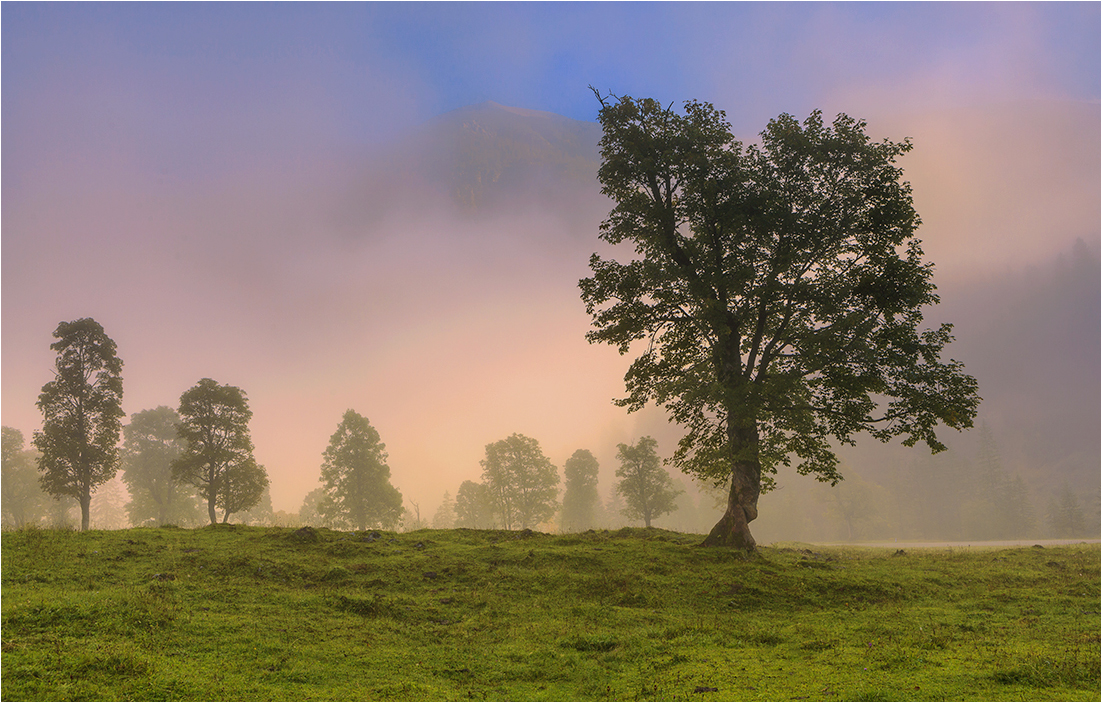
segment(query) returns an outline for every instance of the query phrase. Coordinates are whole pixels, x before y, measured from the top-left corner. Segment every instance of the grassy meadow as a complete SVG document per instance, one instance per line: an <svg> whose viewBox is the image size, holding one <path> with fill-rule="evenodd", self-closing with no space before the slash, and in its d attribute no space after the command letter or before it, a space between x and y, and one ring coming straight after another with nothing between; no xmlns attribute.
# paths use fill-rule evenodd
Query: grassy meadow
<svg viewBox="0 0 1102 703"><path fill-rule="evenodd" d="M216 526L199 529L145 528L106 532L15 530L2 535L2 700L388 700L1100 700L1100 549L1098 545L988 549L886 549L778 545L750 557L728 550L699 548L700 536L636 529L567 535L496 531L426 530L409 533L341 533L326 530Z"/></svg>

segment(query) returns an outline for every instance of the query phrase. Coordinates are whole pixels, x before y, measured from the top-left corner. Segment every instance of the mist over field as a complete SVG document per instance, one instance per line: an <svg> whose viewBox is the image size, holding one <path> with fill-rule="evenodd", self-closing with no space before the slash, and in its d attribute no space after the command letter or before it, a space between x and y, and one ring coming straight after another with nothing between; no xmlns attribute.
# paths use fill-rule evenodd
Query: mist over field
<svg viewBox="0 0 1102 703"><path fill-rule="evenodd" d="M1032 512L1016 524L1023 538L1059 536L1048 516L1071 497L1092 537L1098 535L1100 480L1100 209L1098 80L1065 78L1097 58L1097 37L1075 44L1072 59L1052 54L1052 36L1067 29L1069 9L993 7L965 18L979 28L1000 19L990 35L939 49L936 71L923 68L927 28L952 20L959 8L925 8L929 20L900 49L868 48L879 56L906 60L898 76L869 76L836 45L838 70L812 90L812 60L757 77L757 93L714 80L622 74L635 49L573 58L593 70L557 75L512 42L450 48L468 59L447 71L389 48L360 56L331 7L311 13L273 9L248 48L235 53L228 28L196 45L208 7L182 12L189 22L170 30L173 14L144 8L64 11L4 7L2 422L29 437L42 423L34 401L52 373L51 333L59 321L93 316L119 346L127 414L179 402L180 394L206 376L241 388L249 397L256 457L271 476L271 508L291 520L318 482L322 453L346 409L368 417L386 445L393 483L428 524L444 494L480 477L485 445L518 432L536 438L559 471L576 449L590 449L601 464L599 493L607 503L613 487L617 445L653 435L663 458L672 455L681 432L653 407L632 415L613 405L632 357L585 342L589 322L577 288L593 251L627 257L596 238L611 203L599 193L598 103L585 86L671 102L702 98L727 111L739 138L752 143L768 119L788 110L801 120L815 107L863 118L876 138L912 139L916 148L901 161L924 225L918 230L943 302L927 312L928 326L952 321L956 340L947 351L978 379L982 402L974 431L939 435L951 448L940 456L860 437L857 447L840 449L846 481L832 490L783 468L752 529L760 540L1000 539L1009 530L989 496L1015 485ZM678 510L656 525L705 533L722 512L708 489L675 474L685 491ZM831 5L794 34L825 42L821 27L907 22ZM354 20L377 36L395 24L427 22L420 11L370 8ZM510 7L492 26L516 22L535 34L544 9ZM764 87L786 77L803 76L795 93L777 96ZM470 73L467 93L448 93L455 72ZM104 505L125 502L118 483L101 491ZM256 18L236 8L224 17L229 28ZM739 9L723 8L714 21L735 22ZM544 91L521 89L527 75L537 78ZM508 77L496 65L520 55ZM564 14L627 10L562 8ZM727 65L717 47L708 64ZM538 41L527 52L552 52ZM628 522L611 514L607 527Z"/></svg>

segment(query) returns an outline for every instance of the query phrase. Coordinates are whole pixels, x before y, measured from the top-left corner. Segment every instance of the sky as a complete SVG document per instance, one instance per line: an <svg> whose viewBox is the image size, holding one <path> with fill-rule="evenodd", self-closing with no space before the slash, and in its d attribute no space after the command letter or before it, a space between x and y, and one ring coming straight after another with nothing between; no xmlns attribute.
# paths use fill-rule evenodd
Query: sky
<svg viewBox="0 0 1102 703"><path fill-rule="evenodd" d="M599 107L590 89L675 103L698 98L725 110L736 134L749 141L777 114L846 113L867 120L875 137L912 138L917 148L902 162L924 222L920 235L942 281L957 283L1051 259L1080 237L1095 251L1099 242L1100 5L1096 3L304 3L6 3L2 5L0 294L1 420L28 436L42 424L34 402L52 367L51 334L59 321L94 316L116 342L124 362L125 412L178 404L179 395L204 376L243 388L251 401L257 458L271 473L274 508L295 511L318 480L322 451L349 407L369 418L387 445L394 484L426 513L465 479L478 479L485 445L518 431L536 438L557 467L577 448L591 448L610 476L616 446L654 428L655 415L629 416L613 405L629 360L583 340L589 323L576 289L598 237L584 253L555 245L563 212L511 212L491 221L464 220L411 198L373 219L347 218L359 176L421 125L450 110L488 101L594 121Z"/></svg>

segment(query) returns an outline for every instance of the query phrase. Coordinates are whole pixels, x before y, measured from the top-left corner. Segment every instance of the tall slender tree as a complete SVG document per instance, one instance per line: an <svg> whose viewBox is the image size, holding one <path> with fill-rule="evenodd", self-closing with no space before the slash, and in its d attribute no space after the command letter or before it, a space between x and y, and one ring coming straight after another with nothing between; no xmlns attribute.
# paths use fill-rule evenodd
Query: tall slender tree
<svg viewBox="0 0 1102 703"><path fill-rule="evenodd" d="M621 464L615 474L621 478L616 490L623 497L625 505L621 512L630 518L643 520L646 527L651 527L651 521L677 509L676 499L683 491L676 489L669 474L663 469L657 451L657 441L650 437L643 437L635 445L619 444L617 457Z"/></svg>
<svg viewBox="0 0 1102 703"><path fill-rule="evenodd" d="M682 114L651 99L598 97L602 128L600 182L615 206L601 226L601 238L612 244L632 242L637 256L627 263L591 257L592 277L580 281L582 298L595 324L587 339L641 352L624 376L628 395L618 403L634 411L653 401L686 431L671 461L685 472L729 487L728 508L704 543L754 549L749 523L757 517L760 491L770 488L777 467L798 458L797 471L833 483L842 479L831 441L850 444L862 430L883 441L902 435L907 446L923 441L935 452L945 448L934 433L938 422L957 429L970 427L978 406L977 385L957 361L942 362L942 350L951 340L951 325L920 331L924 308L939 301L915 231L920 222L896 159L911 150L910 142L871 141L862 122L841 114L829 125L815 111L802 123L787 114L769 122L759 144L746 148L734 139L724 113L707 103L687 101Z"/></svg>
<svg viewBox="0 0 1102 703"><path fill-rule="evenodd" d="M245 394L239 387L220 385L212 379L205 378L181 395L179 411L181 422L176 425L177 434L186 443L184 452L171 463L174 478L196 487L202 497L206 500L210 524L217 524L217 507L226 508L223 492L235 488L240 482L227 483L227 475L239 470L251 472L247 467L255 465L252 442L248 427L252 414ZM231 513L252 507L230 498Z"/></svg>
<svg viewBox="0 0 1102 703"><path fill-rule="evenodd" d="M37 404L44 417L43 429L34 433L32 444L42 453L39 459L40 481L44 491L58 499L65 496L75 499L81 507L81 530L88 530L91 498L96 487L112 479L117 472L119 460L118 444L121 428L123 387L121 373L123 362L117 355L115 342L106 335L101 325L90 317L60 323L53 334L57 341L50 345L57 354L53 380L44 385Z"/></svg>
<svg viewBox="0 0 1102 703"><path fill-rule="evenodd" d="M319 512L328 524L363 530L370 528L395 529L403 515L403 499L401 494L390 482L390 469L387 464L387 454L379 434L366 418L351 410L347 410L322 457L321 479L327 496L319 505Z"/></svg>

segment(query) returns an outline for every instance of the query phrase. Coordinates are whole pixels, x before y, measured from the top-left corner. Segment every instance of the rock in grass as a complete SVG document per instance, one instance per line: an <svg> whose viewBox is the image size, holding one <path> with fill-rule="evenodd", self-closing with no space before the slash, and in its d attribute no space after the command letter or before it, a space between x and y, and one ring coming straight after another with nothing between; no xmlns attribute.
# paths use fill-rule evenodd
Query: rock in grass
<svg viewBox="0 0 1102 703"><path fill-rule="evenodd" d="M320 535L316 529L309 526L305 526L292 533L291 537L298 541L305 542L317 542L321 539Z"/></svg>

